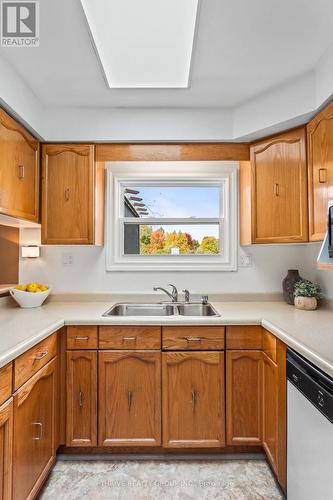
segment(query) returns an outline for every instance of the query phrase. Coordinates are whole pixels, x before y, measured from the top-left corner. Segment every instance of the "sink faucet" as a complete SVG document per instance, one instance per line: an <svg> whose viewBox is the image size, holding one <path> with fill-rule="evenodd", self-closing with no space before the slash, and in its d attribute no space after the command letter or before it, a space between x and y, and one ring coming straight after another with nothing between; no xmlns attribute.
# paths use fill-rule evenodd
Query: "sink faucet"
<svg viewBox="0 0 333 500"><path fill-rule="evenodd" d="M190 302L190 292L186 289L182 290L182 291L184 294L185 298L185 302L188 303Z"/></svg>
<svg viewBox="0 0 333 500"><path fill-rule="evenodd" d="M160 290L164 292L171 300L173 302L178 302L178 291L175 285L169 284L168 286L172 287L172 292L170 292L167 290L161 287L153 287L153 290L156 291Z"/></svg>

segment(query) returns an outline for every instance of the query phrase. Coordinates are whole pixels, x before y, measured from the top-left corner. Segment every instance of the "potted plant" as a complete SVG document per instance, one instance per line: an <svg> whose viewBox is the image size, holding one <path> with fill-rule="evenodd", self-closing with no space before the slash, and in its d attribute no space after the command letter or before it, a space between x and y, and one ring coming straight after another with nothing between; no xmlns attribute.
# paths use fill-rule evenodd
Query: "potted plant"
<svg viewBox="0 0 333 500"><path fill-rule="evenodd" d="M315 310L317 307L317 300L320 294L320 289L319 285L317 285L308 280L300 280L295 284L294 291L295 300L294 298L294 304L297 309L306 310Z"/></svg>

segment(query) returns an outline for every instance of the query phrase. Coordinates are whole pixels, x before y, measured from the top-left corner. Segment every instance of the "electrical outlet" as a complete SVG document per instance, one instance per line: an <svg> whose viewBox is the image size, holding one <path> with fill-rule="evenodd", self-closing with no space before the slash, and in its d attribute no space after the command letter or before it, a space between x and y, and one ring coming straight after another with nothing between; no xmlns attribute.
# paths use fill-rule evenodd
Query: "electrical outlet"
<svg viewBox="0 0 333 500"><path fill-rule="evenodd" d="M72 267L73 263L73 255L69 253L63 253L62 256L62 265L65 267Z"/></svg>
<svg viewBox="0 0 333 500"><path fill-rule="evenodd" d="M242 253L239 257L239 267L252 267L253 265L253 263L252 254L250 254Z"/></svg>

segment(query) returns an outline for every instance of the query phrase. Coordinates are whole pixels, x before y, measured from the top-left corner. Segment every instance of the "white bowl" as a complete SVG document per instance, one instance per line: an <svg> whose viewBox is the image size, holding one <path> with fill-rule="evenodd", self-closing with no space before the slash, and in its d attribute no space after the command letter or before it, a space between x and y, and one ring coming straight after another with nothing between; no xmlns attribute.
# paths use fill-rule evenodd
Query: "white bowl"
<svg viewBox="0 0 333 500"><path fill-rule="evenodd" d="M40 307L46 299L50 293L51 289L41 292L28 292L16 289L17 288L11 288L9 291L10 294L20 306L22 308L31 308Z"/></svg>

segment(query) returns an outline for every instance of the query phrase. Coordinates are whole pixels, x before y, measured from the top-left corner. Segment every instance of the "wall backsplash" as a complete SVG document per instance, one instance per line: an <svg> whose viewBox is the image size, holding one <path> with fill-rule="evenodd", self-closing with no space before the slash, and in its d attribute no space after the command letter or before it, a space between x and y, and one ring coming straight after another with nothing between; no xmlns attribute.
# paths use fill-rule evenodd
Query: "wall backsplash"
<svg viewBox="0 0 333 500"><path fill-rule="evenodd" d="M154 285L165 285L172 282L180 289L187 288L194 293L254 293L281 292L281 283L286 274L288 269L297 268L302 276L312 280L316 277L315 260L318 245L258 245L240 248L240 255L245 252L252 255L252 267L239 267L238 272L105 272L105 249L100 247L70 246L48 246L42 247L41 258L32 260L20 259L20 281L25 282L33 280L41 281L51 285L55 291L77 292L150 293ZM329 285L333 277L321 279L324 290L329 296L333 297L333 288ZM36 241L31 234L23 233L21 229L21 240L27 243L32 243ZM63 258L72 255L72 266L64 265Z"/></svg>

